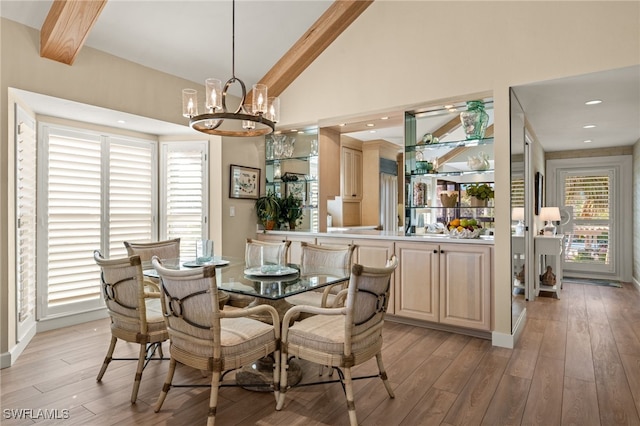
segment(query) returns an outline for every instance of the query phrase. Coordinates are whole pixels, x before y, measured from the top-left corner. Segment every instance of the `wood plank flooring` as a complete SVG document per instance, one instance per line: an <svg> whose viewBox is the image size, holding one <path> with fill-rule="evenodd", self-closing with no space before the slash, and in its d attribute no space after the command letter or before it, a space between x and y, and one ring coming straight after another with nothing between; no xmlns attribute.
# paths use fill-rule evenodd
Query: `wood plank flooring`
<svg viewBox="0 0 640 426"><path fill-rule="evenodd" d="M376 379L355 381L356 405L359 422L363 425L640 425L640 292L629 283L619 289L566 283L561 299L542 297L526 304L528 320L516 348L512 350L494 347L486 340L389 322L385 324L384 362L397 398L389 399L381 382ZM160 413L153 413L153 406L162 386L168 362L151 362L144 372L137 403L132 406L129 402L136 362L112 362L101 384L94 381L107 349L110 333L107 319L71 327L38 334L13 366L0 371L2 425L26 425L35 423L69 425L186 425L205 424L209 392L208 388L172 388ZM339 383L318 386L297 387L288 392L285 408L277 413L272 394L232 387L220 389L217 424L225 425L348 425L348 418L344 396ZM45 409L68 410L68 419L48 420L7 418L10 409ZM178 366L175 383L208 382L200 373ZM137 356L137 346L119 342L115 356ZM356 368L358 375L376 372L375 360ZM306 365L305 378L317 376L317 366Z"/></svg>

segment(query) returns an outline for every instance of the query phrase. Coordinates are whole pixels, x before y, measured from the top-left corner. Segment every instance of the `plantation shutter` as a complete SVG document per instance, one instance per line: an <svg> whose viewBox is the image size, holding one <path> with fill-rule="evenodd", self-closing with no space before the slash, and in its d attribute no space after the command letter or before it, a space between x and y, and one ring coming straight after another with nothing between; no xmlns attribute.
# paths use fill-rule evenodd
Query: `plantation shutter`
<svg viewBox="0 0 640 426"><path fill-rule="evenodd" d="M17 287L17 305L18 341L22 340L31 325L35 324L36 310L36 193L37 148L35 121L24 112L20 107L16 106L16 231L16 245L17 263L16 267Z"/></svg>
<svg viewBox="0 0 640 426"><path fill-rule="evenodd" d="M524 207L525 192L524 185L524 176L518 177L513 176L511 183L511 207Z"/></svg>
<svg viewBox="0 0 640 426"><path fill-rule="evenodd" d="M154 206L157 206L157 181L155 169L156 159L155 142L139 142L111 137L109 141L109 195L108 199L109 205L108 229L109 257L120 257L127 256L123 241L146 242L157 240L157 226Z"/></svg>
<svg viewBox="0 0 640 426"><path fill-rule="evenodd" d="M568 173L564 175L564 205L573 207L573 230L567 236L567 249L565 255L566 261L583 264L606 265L611 264L609 237L612 224L610 208L611 204L611 197L612 173L601 173L594 174L574 174Z"/></svg>
<svg viewBox="0 0 640 426"><path fill-rule="evenodd" d="M160 187L160 198L161 232L164 232L163 239L181 238L181 257L195 257L195 240L208 237L208 198L206 193L208 176L207 142L164 142L162 146L162 156L161 160L162 168Z"/></svg>
<svg viewBox="0 0 640 426"><path fill-rule="evenodd" d="M46 205L43 210L46 225L43 231L44 241L40 263L45 266L39 275L41 284L47 290L40 293L41 313L46 316L53 315L100 306L100 286L98 269L93 259L93 250L101 248L101 231L102 175L101 156L102 146L100 136L68 130L51 128L43 125L42 130L45 145L41 159L46 166L40 169L45 171L43 192Z"/></svg>

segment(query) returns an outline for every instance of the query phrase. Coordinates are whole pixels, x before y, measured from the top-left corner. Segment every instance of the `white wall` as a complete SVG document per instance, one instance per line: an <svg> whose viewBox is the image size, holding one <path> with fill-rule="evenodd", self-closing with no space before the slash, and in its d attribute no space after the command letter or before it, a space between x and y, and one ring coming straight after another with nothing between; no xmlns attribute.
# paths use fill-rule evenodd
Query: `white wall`
<svg viewBox="0 0 640 426"><path fill-rule="evenodd" d="M489 2L376 1L280 96L284 125L306 123L311 118L331 122L333 117L388 110L401 106L440 102L452 98L469 98L472 94L492 92L495 99L496 233L495 331L510 334L511 312L506 297L510 291L509 262L500 261L509 258L509 96L508 87L539 81L640 64L640 3L604 1L540 2L532 1Z"/></svg>

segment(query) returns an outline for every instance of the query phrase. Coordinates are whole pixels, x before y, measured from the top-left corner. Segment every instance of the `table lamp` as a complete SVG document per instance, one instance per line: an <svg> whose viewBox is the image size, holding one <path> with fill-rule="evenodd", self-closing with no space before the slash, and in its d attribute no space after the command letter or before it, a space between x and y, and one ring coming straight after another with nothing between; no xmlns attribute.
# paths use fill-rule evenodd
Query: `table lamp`
<svg viewBox="0 0 640 426"><path fill-rule="evenodd" d="M515 234L516 236L520 236L524 235L524 207L513 207L512 210L512 220L514 221L518 221L518 222L515 227Z"/></svg>
<svg viewBox="0 0 640 426"><path fill-rule="evenodd" d="M556 235L556 228L552 221L560 221L561 219L560 212L558 207L542 207L540 215L540 219L546 222L543 231L544 235Z"/></svg>

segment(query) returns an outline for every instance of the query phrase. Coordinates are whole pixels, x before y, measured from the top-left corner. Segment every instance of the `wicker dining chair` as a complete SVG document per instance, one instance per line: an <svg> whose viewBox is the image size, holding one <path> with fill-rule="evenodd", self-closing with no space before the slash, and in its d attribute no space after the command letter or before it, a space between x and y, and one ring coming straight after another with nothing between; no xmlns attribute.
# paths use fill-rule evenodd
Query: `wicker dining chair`
<svg viewBox="0 0 640 426"><path fill-rule="evenodd" d="M160 294L156 292L145 292L140 256L136 255L117 259L105 259L97 249L94 253L95 261L101 269L101 287L106 306L111 319L111 332L112 336L105 360L97 377L97 381L100 382L112 360L138 360L131 398L131 404L136 402L143 371L149 360L154 359L164 359L161 343L169 339L160 304ZM118 339L128 342L136 343L140 345L138 358L112 358ZM153 358L156 350L160 358Z"/></svg>
<svg viewBox="0 0 640 426"><path fill-rule="evenodd" d="M180 238L173 239L146 243L124 241L124 245L129 256L135 255L139 255L144 267L145 266L151 267L151 260L154 255L159 257L161 259L179 259L180 255ZM145 283L156 291L159 291L158 280L150 277L145 277Z"/></svg>
<svg viewBox="0 0 640 426"><path fill-rule="evenodd" d="M245 248L245 263L247 268L258 266L263 262L267 262L276 264L285 265L287 261L291 241L263 241L247 238ZM251 296L229 293L229 299L228 304L235 307L244 307L249 306L256 299Z"/></svg>
<svg viewBox="0 0 640 426"><path fill-rule="evenodd" d="M348 270L351 268L353 255L356 245L335 246L319 245L301 242L301 275L306 269L315 268L321 268L327 266L341 268ZM287 302L293 305L308 305L320 307L333 307L336 296L339 292L347 287L348 281L325 287L314 291L309 291L284 298Z"/></svg>
<svg viewBox="0 0 640 426"><path fill-rule="evenodd" d="M212 373L207 425L214 426L221 377L223 372L249 365L270 353L274 353L273 390L277 402L279 393L280 357L280 323L278 314L274 306L262 305L244 309L219 310L215 266L208 266L185 270L166 269L156 256L152 260L152 265L160 275L162 307L170 339L170 365L165 382L155 407L156 413L160 410L171 386L177 363ZM249 318L249 316L258 314L269 315L273 325Z"/></svg>
<svg viewBox="0 0 640 426"><path fill-rule="evenodd" d="M397 266L397 259L393 256L384 268L375 268L354 264L347 289L340 292L338 298L346 297L345 306L333 308L324 308L306 305L295 306L288 310L282 321L281 374L281 389L276 409L281 410L284 405L287 388L287 370L289 357L295 357L335 368L339 373L346 395L350 424L354 426L358 425L355 407L351 368L375 357L377 362L380 377L390 397L394 399L394 393L388 381L382 360L382 330L390 292L390 278ZM290 318L304 311L314 315L290 325Z"/></svg>

